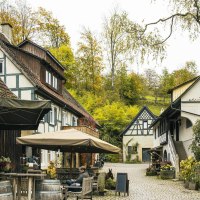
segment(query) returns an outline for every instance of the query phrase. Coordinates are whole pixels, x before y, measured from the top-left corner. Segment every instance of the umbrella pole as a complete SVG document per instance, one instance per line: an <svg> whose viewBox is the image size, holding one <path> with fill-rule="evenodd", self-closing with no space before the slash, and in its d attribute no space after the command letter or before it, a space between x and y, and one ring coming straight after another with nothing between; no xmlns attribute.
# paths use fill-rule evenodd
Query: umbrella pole
<svg viewBox="0 0 200 200"><path fill-rule="evenodd" d="M72 177L72 156L73 158L72 153L71 151L71 157L70 161L71 159L70 164L70 180Z"/></svg>

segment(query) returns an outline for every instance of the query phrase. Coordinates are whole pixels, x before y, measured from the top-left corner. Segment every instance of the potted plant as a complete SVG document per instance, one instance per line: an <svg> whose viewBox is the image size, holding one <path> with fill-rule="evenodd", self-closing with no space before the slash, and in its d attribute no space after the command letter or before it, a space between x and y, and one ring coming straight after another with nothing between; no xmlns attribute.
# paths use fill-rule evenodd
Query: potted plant
<svg viewBox="0 0 200 200"><path fill-rule="evenodd" d="M155 168L151 165L151 166L146 169L146 176L156 176L157 174L157 172Z"/></svg>
<svg viewBox="0 0 200 200"><path fill-rule="evenodd" d="M47 169L47 175L48 175L50 179L52 179L56 178L56 168L53 161L50 161L49 165Z"/></svg>
<svg viewBox="0 0 200 200"><path fill-rule="evenodd" d="M108 178L105 182L105 188L109 190L115 190L116 186L116 181L111 178Z"/></svg>
<svg viewBox="0 0 200 200"><path fill-rule="evenodd" d="M161 165L160 171L160 175L161 179L171 179L175 178L175 168L170 164L166 164L162 166Z"/></svg>
<svg viewBox="0 0 200 200"><path fill-rule="evenodd" d="M105 172L101 172L98 176L98 188L99 194L100 196L104 196L105 190L105 181L106 173Z"/></svg>
<svg viewBox="0 0 200 200"><path fill-rule="evenodd" d="M192 168L193 164L194 166L195 160L193 157L189 157L185 160L182 160L180 163L180 177L184 182L184 184L185 188L189 188L189 182L191 178Z"/></svg>
<svg viewBox="0 0 200 200"><path fill-rule="evenodd" d="M1 156L0 161L0 172L10 172L12 168L11 161L9 157L7 157Z"/></svg>
<svg viewBox="0 0 200 200"><path fill-rule="evenodd" d="M200 180L200 162L194 162L191 168L191 171L189 179L189 187L187 187L191 190L197 190L199 186Z"/></svg>

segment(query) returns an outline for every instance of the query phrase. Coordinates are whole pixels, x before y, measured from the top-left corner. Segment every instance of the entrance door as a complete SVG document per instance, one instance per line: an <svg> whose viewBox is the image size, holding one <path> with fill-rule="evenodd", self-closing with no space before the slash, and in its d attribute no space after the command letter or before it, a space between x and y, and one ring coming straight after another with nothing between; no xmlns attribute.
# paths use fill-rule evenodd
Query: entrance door
<svg viewBox="0 0 200 200"><path fill-rule="evenodd" d="M149 149L150 151L150 148L142 148L142 160L143 162L147 162L151 160L150 155L148 152Z"/></svg>

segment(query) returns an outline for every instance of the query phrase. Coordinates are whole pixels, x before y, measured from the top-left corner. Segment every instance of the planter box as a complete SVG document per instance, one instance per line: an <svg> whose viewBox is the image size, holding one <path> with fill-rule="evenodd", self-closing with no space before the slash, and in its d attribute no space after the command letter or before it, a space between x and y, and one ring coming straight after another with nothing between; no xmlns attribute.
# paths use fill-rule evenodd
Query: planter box
<svg viewBox="0 0 200 200"><path fill-rule="evenodd" d="M146 172L146 176L156 176L157 174L157 172L155 171L148 171L150 172Z"/></svg>
<svg viewBox="0 0 200 200"><path fill-rule="evenodd" d="M189 181L184 181L184 187L188 189L189 187Z"/></svg>
<svg viewBox="0 0 200 200"><path fill-rule="evenodd" d="M197 190L198 189L197 184L198 183L190 182L189 181L189 185L188 189L191 190Z"/></svg>
<svg viewBox="0 0 200 200"><path fill-rule="evenodd" d="M173 170L162 170L161 169L160 174L161 179L174 179L175 177L175 171Z"/></svg>

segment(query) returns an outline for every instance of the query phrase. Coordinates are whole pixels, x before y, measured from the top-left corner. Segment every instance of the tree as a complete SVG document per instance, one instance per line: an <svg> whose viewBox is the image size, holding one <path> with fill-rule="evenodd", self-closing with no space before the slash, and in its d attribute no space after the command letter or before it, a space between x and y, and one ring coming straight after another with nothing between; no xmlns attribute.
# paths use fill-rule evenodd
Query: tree
<svg viewBox="0 0 200 200"><path fill-rule="evenodd" d="M174 87L174 83L172 75L170 74L166 68L162 71L162 74L160 78L160 87L159 87L161 98L162 96L165 103L165 99L168 97L169 97L168 91L170 91L168 90Z"/></svg>
<svg viewBox="0 0 200 200"><path fill-rule="evenodd" d="M105 18L104 25L103 36L105 43L105 51L107 55L108 62L110 66L111 70L111 86L114 91L115 79L116 71L120 65L127 65L127 63L132 63L133 61L138 59L143 63L145 55L152 55L152 59L162 58L164 50L164 46L162 45L153 46L152 44L160 42L159 36L151 33L145 33L142 38L140 32L143 30L140 25L129 20L128 16L126 12L119 12L115 9L110 17Z"/></svg>
<svg viewBox="0 0 200 200"><path fill-rule="evenodd" d="M49 48L49 50L59 61L65 68L65 71L64 71L66 79L66 87L69 88L77 88L77 82L76 78L78 73L76 67L74 55L70 46L62 44L60 47Z"/></svg>
<svg viewBox="0 0 200 200"><path fill-rule="evenodd" d="M172 9L172 13L167 17L158 19L157 21L150 23L145 25L144 32L147 31L148 27L154 25L156 25L161 23L168 24L169 28L169 32L168 36L158 43L156 44L161 44L163 43L170 38L174 31L175 27L179 27L184 31L188 30L190 38L195 39L199 37L200 19L200 1L198 0L169 0L169 5Z"/></svg>
<svg viewBox="0 0 200 200"><path fill-rule="evenodd" d="M159 94L158 95L159 91L159 85L160 79L158 75L155 70L151 69L146 69L144 73L145 78L148 89L153 92L155 99L155 103L157 103L157 99Z"/></svg>
<svg viewBox="0 0 200 200"><path fill-rule="evenodd" d="M71 44L69 43L70 39L69 35L65 32L65 30L64 26L60 25L59 21L55 18L53 16L52 12L50 12L40 7L38 11L39 16L37 21L38 25L39 35L43 35L42 36L41 38L40 36L41 42L45 44L45 46L54 47L59 47L64 44L67 45Z"/></svg>
<svg viewBox="0 0 200 200"><path fill-rule="evenodd" d="M140 98L143 94L144 90L144 86L143 82L144 82L143 78L139 75L136 74L132 72L131 74L125 74L127 75L122 78L123 82L121 81L120 80L121 84L119 86L119 92L120 96L125 103L129 105L134 105Z"/></svg>
<svg viewBox="0 0 200 200"><path fill-rule="evenodd" d="M102 81L101 74L103 69L102 52L100 43L92 32L88 29L84 28L81 34L81 41L78 43L77 58L79 60L80 66L82 73L82 78L84 82L86 90L90 90L94 93L101 89Z"/></svg>
<svg viewBox="0 0 200 200"><path fill-rule="evenodd" d="M12 25L13 29L13 41L11 41L15 44L18 44L24 40L25 39L31 39L35 36L37 26L36 22L37 18L37 12L34 12L30 6L28 4L26 0L18 0L11 4L9 1L2 1L0 5L0 19L1 23L9 23Z"/></svg>
<svg viewBox="0 0 200 200"><path fill-rule="evenodd" d="M175 70L172 72L172 76L173 86L174 87L187 81L197 76L198 73L196 64L194 63L196 62L189 61L191 62L187 62L186 61L185 66L184 66L181 68L177 70Z"/></svg>

